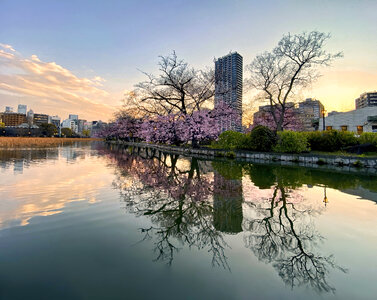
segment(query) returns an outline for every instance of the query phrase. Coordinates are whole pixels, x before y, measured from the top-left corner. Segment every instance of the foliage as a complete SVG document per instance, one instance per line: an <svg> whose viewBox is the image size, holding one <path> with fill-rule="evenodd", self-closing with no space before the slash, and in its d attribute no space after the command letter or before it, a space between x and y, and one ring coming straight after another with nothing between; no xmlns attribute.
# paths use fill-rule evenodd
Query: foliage
<svg viewBox="0 0 377 300"><path fill-rule="evenodd" d="M0 123L0 128L1 128L5 127L5 123L1 122Z"/></svg>
<svg viewBox="0 0 377 300"><path fill-rule="evenodd" d="M274 147L274 151L278 152L293 153L299 153L303 152L310 151L306 136L304 134L292 131L281 131L283 132L278 132L278 138L276 146Z"/></svg>
<svg viewBox="0 0 377 300"><path fill-rule="evenodd" d="M62 128L61 131L62 136L67 137L72 137L73 135L73 133L71 129L69 128Z"/></svg>
<svg viewBox="0 0 377 300"><path fill-rule="evenodd" d="M212 144L213 148L232 150L245 148L247 138L245 134L239 132L231 131L224 131L224 132L220 134L218 141Z"/></svg>
<svg viewBox="0 0 377 300"><path fill-rule="evenodd" d="M362 133L359 138L359 143L362 144L371 144L377 147L377 133L367 132L363 133Z"/></svg>
<svg viewBox="0 0 377 300"><path fill-rule="evenodd" d="M82 136L89 137L91 133L89 129L84 129L82 133L84 135Z"/></svg>
<svg viewBox="0 0 377 300"><path fill-rule="evenodd" d="M314 132L310 132L302 133L305 135L312 150L322 151L326 151L331 152L341 150L349 146L353 146L358 144L358 140L354 133L346 131L340 131L332 130L330 131Z"/></svg>
<svg viewBox="0 0 377 300"><path fill-rule="evenodd" d="M40 125L42 135L47 137L51 137L55 135L57 133L57 129L55 125L54 124L44 123Z"/></svg>
<svg viewBox="0 0 377 300"><path fill-rule="evenodd" d="M116 120L116 121L103 129L99 134L104 137L108 138L125 139L129 139L137 135L139 129L140 121L132 117L125 115Z"/></svg>
<svg viewBox="0 0 377 300"><path fill-rule="evenodd" d="M247 136L246 145L247 149L249 149L257 151L267 152L271 151L273 147L276 143L276 135L272 130L265 126L259 125L255 127L254 127L251 132Z"/></svg>
<svg viewBox="0 0 377 300"><path fill-rule="evenodd" d="M158 116L152 119L146 119L141 125L138 133L139 137L143 139L147 142L159 143L170 144L178 144L180 141L177 130L179 125L178 124L182 121L179 115L174 114L170 114L166 116Z"/></svg>

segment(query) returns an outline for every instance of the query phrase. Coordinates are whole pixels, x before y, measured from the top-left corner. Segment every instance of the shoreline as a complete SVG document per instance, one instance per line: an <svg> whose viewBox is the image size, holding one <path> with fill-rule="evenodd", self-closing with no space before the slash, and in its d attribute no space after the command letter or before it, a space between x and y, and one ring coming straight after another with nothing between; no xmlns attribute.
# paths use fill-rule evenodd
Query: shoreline
<svg viewBox="0 0 377 300"><path fill-rule="evenodd" d="M340 156L332 155L304 153L305 154L295 154L268 152L238 151L204 148L192 148L166 145L152 144L142 142L138 143L134 142L118 141L104 141L109 144L130 146L153 149L188 156L194 156L199 158L208 159L220 158L235 159L240 161L249 162L264 163L266 162L279 163L283 165L290 165L314 167L320 167L324 169L331 169L356 171L366 171L371 174L377 174L377 157Z"/></svg>

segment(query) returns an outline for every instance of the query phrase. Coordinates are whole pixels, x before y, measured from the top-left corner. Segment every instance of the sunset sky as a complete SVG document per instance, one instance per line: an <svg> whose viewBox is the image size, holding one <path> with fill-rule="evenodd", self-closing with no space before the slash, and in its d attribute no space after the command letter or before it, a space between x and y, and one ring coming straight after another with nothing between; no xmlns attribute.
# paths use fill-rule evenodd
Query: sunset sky
<svg viewBox="0 0 377 300"><path fill-rule="evenodd" d="M212 66L214 58L222 56L231 51L238 51L244 58L244 65L249 64L256 55L275 46L283 34L315 30L332 33L326 49L333 52L343 51L344 57L335 62L332 67L322 71L323 77L310 88L302 92L302 97L313 97L322 101L327 110L351 110L354 106L354 99L363 92L377 90L377 0L289 1L223 1L219 0L183 1L92 1L37 1L0 0L0 112L8 105L16 108L18 104L25 104L35 112L60 115L64 120L71 113L78 113L80 118L91 120L108 120L121 101L124 91L131 90L134 84L145 79L139 70L155 72L158 55L167 55L174 49L177 54L195 67ZM252 101L245 96L244 101Z"/></svg>

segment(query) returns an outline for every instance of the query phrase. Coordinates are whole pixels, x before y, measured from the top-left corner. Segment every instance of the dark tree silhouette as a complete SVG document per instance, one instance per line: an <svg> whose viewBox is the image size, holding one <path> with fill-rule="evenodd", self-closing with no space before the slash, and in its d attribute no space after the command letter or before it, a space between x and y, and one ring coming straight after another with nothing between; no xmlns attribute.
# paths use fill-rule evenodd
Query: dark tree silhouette
<svg viewBox="0 0 377 300"><path fill-rule="evenodd" d="M341 52L333 54L327 52L324 48L326 41L330 38L330 34L314 31L311 32L292 35L289 33L282 38L274 49L270 52L265 52L257 56L249 66L247 67L251 75L249 81L251 87L262 93L258 97L268 100L270 107L270 112L277 129L279 131L283 130L284 119L288 108L288 103L293 93L301 88L311 84L315 79L319 77L317 70L319 66L328 66L333 60L342 56Z"/></svg>

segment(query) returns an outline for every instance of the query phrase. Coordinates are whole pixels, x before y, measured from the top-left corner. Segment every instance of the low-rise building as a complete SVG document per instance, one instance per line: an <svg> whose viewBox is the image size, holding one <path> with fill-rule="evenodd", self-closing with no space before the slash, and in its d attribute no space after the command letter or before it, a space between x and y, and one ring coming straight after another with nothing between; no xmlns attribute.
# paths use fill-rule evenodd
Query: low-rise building
<svg viewBox="0 0 377 300"><path fill-rule="evenodd" d="M11 126L18 126L24 123L27 123L26 116L25 114L13 113L3 113L0 115L1 121L6 127Z"/></svg>
<svg viewBox="0 0 377 300"><path fill-rule="evenodd" d="M326 130L336 130L349 131L354 132L360 134L364 132L377 132L377 106L373 106L371 107L366 107L354 110L347 112L338 112L340 113L330 115L325 118L325 126ZM319 127L321 131L323 127L323 121L324 120L320 119Z"/></svg>
<svg viewBox="0 0 377 300"><path fill-rule="evenodd" d="M42 124L50 123L49 122L49 116L45 114L34 114L33 121L34 124L38 126Z"/></svg>

